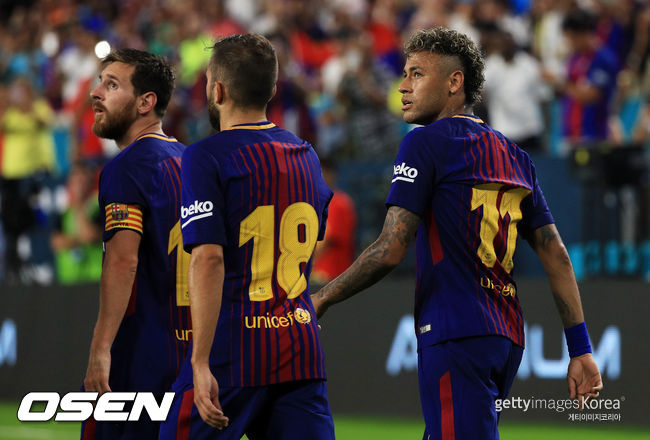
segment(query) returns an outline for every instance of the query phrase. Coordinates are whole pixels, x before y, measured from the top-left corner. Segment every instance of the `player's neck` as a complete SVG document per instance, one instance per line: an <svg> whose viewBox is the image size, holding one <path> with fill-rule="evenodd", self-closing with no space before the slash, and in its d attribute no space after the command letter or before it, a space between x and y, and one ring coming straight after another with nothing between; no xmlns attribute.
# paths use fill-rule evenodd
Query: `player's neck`
<svg viewBox="0 0 650 440"><path fill-rule="evenodd" d="M158 119L139 119L131 125L121 140L116 139L116 142L120 150L122 150L133 143L140 137L145 134L151 133L164 135L162 128L162 121Z"/></svg>
<svg viewBox="0 0 650 440"><path fill-rule="evenodd" d="M252 124L267 121L266 109L233 109L229 110L225 110L220 113L220 125L222 130L238 125L245 124Z"/></svg>
<svg viewBox="0 0 650 440"><path fill-rule="evenodd" d="M464 114L471 114L472 110L471 106L465 104L463 96L463 100L459 102L458 100L449 101L447 106L440 112L436 120L439 120L445 118L453 117L457 115Z"/></svg>

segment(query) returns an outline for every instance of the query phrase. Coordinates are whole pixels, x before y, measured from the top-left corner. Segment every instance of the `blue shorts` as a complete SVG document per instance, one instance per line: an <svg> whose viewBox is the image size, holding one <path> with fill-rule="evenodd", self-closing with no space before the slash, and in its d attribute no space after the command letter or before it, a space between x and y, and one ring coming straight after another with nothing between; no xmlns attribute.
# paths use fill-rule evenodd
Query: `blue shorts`
<svg viewBox="0 0 650 440"><path fill-rule="evenodd" d="M142 411L139 421L131 421L115 422L107 421L97 422L92 416L81 424L81 440L154 440L158 438L160 422L152 421L146 411ZM133 402L126 402L123 411L130 412ZM156 401L159 402L163 399L163 394L155 394ZM83 384L80 391L85 391Z"/></svg>
<svg viewBox="0 0 650 440"><path fill-rule="evenodd" d="M447 341L420 349L418 359L418 374L422 408L426 426L423 440L452 440L479 439L490 440L499 438L497 427L499 415L496 411L495 400L505 398L508 394L521 360L523 349L504 337L498 336L485 336Z"/></svg>
<svg viewBox="0 0 650 440"><path fill-rule="evenodd" d="M192 386L174 386L171 390L177 393L166 421L160 425L160 440L191 440L217 439L240 440L244 434L251 440L271 439L276 440L331 440L335 439L333 422L328 400L325 380L306 380L256 387L219 387L219 400L224 413L229 419L228 427L220 431L208 425L202 420L194 403L194 391Z"/></svg>
<svg viewBox="0 0 650 440"><path fill-rule="evenodd" d="M149 419L145 411L143 411L140 420L136 422L107 422L109 421L98 422L92 417L82 423L81 428L81 440L154 440L158 438L160 422L154 422ZM129 411L126 405L124 411Z"/></svg>

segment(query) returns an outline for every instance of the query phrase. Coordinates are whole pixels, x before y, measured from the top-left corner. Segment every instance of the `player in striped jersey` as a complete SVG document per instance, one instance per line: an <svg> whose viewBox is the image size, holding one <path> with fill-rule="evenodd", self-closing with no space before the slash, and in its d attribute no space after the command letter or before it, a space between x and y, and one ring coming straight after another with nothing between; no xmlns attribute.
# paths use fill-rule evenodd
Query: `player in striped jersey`
<svg viewBox="0 0 650 440"><path fill-rule="evenodd" d="M523 322L513 271L513 256L518 232L528 239L544 266L565 328L571 359L567 376L571 397L597 397L602 386L599 370L592 357L578 290L570 261L538 184L533 164L526 153L471 113L471 106L479 99L483 78L483 59L476 45L464 35L442 28L417 31L406 44L407 59L400 88L405 122L426 125L413 130L403 140L398 153L387 201L388 211L381 235L345 272L312 297L319 317L332 305L344 300L379 280L402 260L410 243L417 237L417 266L415 296L415 328L418 342L420 395L426 427L424 439L496 439L498 418L494 400L506 398L520 362L524 345Z"/></svg>
<svg viewBox="0 0 650 440"><path fill-rule="evenodd" d="M207 73L207 90L210 119L218 133L189 147L183 155L183 205L181 215L183 239L191 257L189 276L194 337L192 349L172 390L176 395L169 417L161 426L161 439L239 439L245 434L251 439L334 439L334 429L326 391L324 363L315 313L308 292L312 255L317 239L322 239L332 192L324 182L316 153L308 143L267 121L265 107L273 95L277 78L277 59L271 44L261 35L247 34L227 37L214 44Z"/></svg>
<svg viewBox="0 0 650 440"><path fill-rule="evenodd" d="M163 133L161 121L174 88L174 75L168 63L158 56L132 49L120 49L111 53L103 60L99 84L91 93L95 115L93 130L100 137L114 139L122 151L102 169L99 186L99 204L105 215L103 238L105 251L100 286L100 308L93 336L84 386L87 391L150 391L159 396L168 391L177 375L186 353L191 327L186 277L189 256L183 250L179 216L181 199L180 164L185 146ZM82 439L154 439L158 437L159 423L150 421L144 413L139 422L95 422L92 418L82 425Z"/></svg>

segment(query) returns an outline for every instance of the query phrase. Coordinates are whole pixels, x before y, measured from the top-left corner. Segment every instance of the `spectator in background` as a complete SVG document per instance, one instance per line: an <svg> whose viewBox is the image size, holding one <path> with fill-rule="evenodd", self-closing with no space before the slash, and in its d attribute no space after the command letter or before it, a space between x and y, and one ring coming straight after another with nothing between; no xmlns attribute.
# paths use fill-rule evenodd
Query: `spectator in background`
<svg viewBox="0 0 650 440"><path fill-rule="evenodd" d="M334 279L352 264L355 255L357 218L354 202L349 195L337 187L337 166L334 160L325 158L321 160L322 173L326 183L334 192L329 208L326 232L324 240L317 243L314 254L314 261L311 278L313 282L324 284Z"/></svg>
<svg viewBox="0 0 650 440"><path fill-rule="evenodd" d="M348 53L349 58L346 71L340 84L338 97L346 111L346 118L348 137L354 155L364 156L375 155L387 157L393 154L395 146L399 144L398 119L389 112L387 104L387 93L393 81L391 74L381 65L375 62L372 51L371 43L367 35L363 34L356 38L356 48Z"/></svg>
<svg viewBox="0 0 650 440"><path fill-rule="evenodd" d="M565 68L564 63L567 56L567 44L562 29L562 24L564 19L566 4L563 0L535 0L532 7L531 11L533 38L532 46L533 54L541 63L546 76L550 78L560 78L565 76Z"/></svg>
<svg viewBox="0 0 650 440"><path fill-rule="evenodd" d="M40 189L40 176L52 170L54 156L52 135L50 126L53 118L52 110L46 101L35 93L33 86L26 78L20 77L11 84L7 108L3 109L0 102L0 133L2 133L2 165L0 187L1 198L0 215L3 225L6 243L5 257L6 261L5 276L8 283L16 283L25 275L26 261L18 254L18 238L29 231L36 223L36 208L34 200Z"/></svg>
<svg viewBox="0 0 650 440"><path fill-rule="evenodd" d="M589 12L582 10L576 10L569 13L563 21L563 29L569 43L570 53L567 63L567 80L556 80L552 83L556 91L562 98L563 135L570 144L576 144L602 141L608 138L608 126L611 113L611 103L616 84L616 77L619 64L617 56L609 48L601 46L596 31L596 17Z"/></svg>
<svg viewBox="0 0 650 440"><path fill-rule="evenodd" d="M544 122L542 116L542 101L550 99L550 91L541 80L541 69L537 60L529 54L518 48L511 34L508 31L496 28L488 33L493 51L486 59L485 82L484 91L490 123L493 127L515 142L519 146L528 151L543 151L543 142Z"/></svg>
<svg viewBox="0 0 650 440"><path fill-rule="evenodd" d="M279 35L274 35L270 40L276 52L278 60L278 78L276 84L276 93L266 107L269 121L295 134L299 137L311 143L315 142L316 136L314 123L311 118L307 98L306 82L299 68L291 65L290 50L288 42Z"/></svg>
<svg viewBox="0 0 650 440"><path fill-rule="evenodd" d="M67 207L58 220L56 227L57 231L52 235L51 242L55 255L57 281L61 284L71 284L83 282L96 282L100 280L102 265L102 220L97 202L97 195L95 182L96 176L94 167L79 163L71 170L67 184Z"/></svg>

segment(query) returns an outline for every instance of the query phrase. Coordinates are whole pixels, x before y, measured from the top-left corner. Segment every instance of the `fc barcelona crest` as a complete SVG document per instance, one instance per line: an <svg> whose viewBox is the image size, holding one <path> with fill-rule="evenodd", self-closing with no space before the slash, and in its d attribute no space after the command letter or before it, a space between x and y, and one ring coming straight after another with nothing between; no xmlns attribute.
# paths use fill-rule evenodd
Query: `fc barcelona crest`
<svg viewBox="0 0 650 440"><path fill-rule="evenodd" d="M111 207L111 214L112 220L117 221L121 221L127 219L129 215L128 205L124 204L118 204L114 203Z"/></svg>

